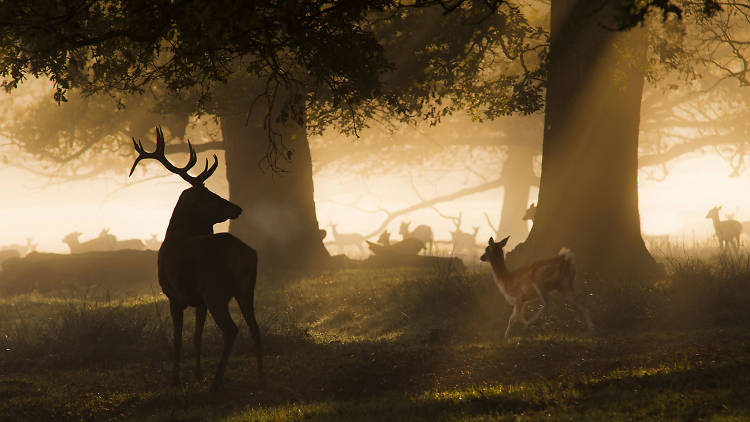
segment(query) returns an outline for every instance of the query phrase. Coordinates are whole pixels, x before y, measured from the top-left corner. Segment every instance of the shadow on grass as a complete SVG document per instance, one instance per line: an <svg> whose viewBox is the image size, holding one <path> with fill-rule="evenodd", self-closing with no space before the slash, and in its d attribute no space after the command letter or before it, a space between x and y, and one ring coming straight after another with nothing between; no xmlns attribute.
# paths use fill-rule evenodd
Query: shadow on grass
<svg viewBox="0 0 750 422"><path fill-rule="evenodd" d="M550 420L600 420L605 415L618 415L627 420L649 420L660 419L683 420L706 419L716 415L731 415L742 417L750 416L750 402L748 398L748 356L734 358L724 362L706 362L699 367L670 368L671 362L662 362L656 367L641 369L620 369L600 375L573 372L563 377L536 377L536 381L522 381L534 377L510 375L499 381L487 373L481 383L470 382L436 386L420 385L424 374L435 370L424 357L435 353L420 354L391 352L375 355L399 364L411 364L396 372L385 363L369 362L360 356L355 362L343 360L341 370L333 369L334 360L356 352L349 347L328 349L333 354L316 369L304 370L305 365L296 366L292 371L279 373L280 366L271 365L275 378L267 390L258 390L253 380L235 377L221 394L208 394L202 386L159 392L150 400L141 403L125 412L133 419L208 420L212 419L267 420L438 420L449 418L513 418L517 416ZM594 368L593 372L599 372L604 368ZM496 357L503 353L489 352Z"/></svg>

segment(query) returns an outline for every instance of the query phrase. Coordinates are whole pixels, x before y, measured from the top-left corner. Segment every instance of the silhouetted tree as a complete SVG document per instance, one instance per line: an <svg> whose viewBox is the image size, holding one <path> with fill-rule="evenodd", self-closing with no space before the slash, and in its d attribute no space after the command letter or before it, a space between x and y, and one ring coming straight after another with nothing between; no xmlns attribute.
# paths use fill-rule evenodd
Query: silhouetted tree
<svg viewBox="0 0 750 422"><path fill-rule="evenodd" d="M489 54L505 53L511 61L527 48L523 40L537 31L525 22L522 12L503 1L422 1L406 4L387 0L278 2L274 1L238 2L211 1L160 2L35 0L3 2L0 8L0 38L4 44L0 56L0 70L5 88L14 88L28 76L49 76L55 86L55 100L64 101L72 88L80 88L85 94L103 92L119 98L159 90L190 106L192 112L208 112L219 117L227 154L227 171L232 199L247 211L230 229L258 248L266 262L285 261L290 251L296 251L294 265L320 261L327 256L317 232L307 135L331 126L347 134L357 133L374 115L429 119L434 122L472 100L457 94L468 92L463 85L477 80ZM540 106L540 67L505 73L492 84L500 111L533 110ZM450 95L455 101L443 103L439 99Z"/></svg>
<svg viewBox="0 0 750 422"><path fill-rule="evenodd" d="M229 188L237 180L257 180L259 174L246 171L262 160L267 169L286 172L291 181L270 190L266 187L242 193L233 190L234 201L251 210L247 218L272 212L297 223L287 236L273 235L265 245L259 224L242 220L244 237L271 260L284 259L291 250L302 251L295 262L316 261L326 256L317 232L306 134L333 127L345 133L357 133L374 116L393 116L406 120L419 117L435 123L454 110L467 109L477 118L491 118L515 112L531 113L540 109L547 91L543 161L538 218L525 249L526 258L547 253L562 242L575 248L585 265L608 271L653 265L639 237L636 181L639 109L645 64L645 36L639 27L649 10L678 15L683 9L668 0L609 2L597 6L585 1L553 0L550 68L546 67L545 31L527 23L523 8L505 1L418 1L406 4L392 1L216 2L165 2L5 1L0 9L0 69L6 87L14 87L27 75L49 75L56 85L56 98L63 101L69 88L80 87L86 92L139 93L158 84L181 100L219 116L228 152ZM618 241L618 253L608 254L599 245ZM262 138L262 146L247 146L249 137ZM235 154L248 161L237 163L238 172L232 170ZM714 2L706 0L703 7L713 10Z"/></svg>

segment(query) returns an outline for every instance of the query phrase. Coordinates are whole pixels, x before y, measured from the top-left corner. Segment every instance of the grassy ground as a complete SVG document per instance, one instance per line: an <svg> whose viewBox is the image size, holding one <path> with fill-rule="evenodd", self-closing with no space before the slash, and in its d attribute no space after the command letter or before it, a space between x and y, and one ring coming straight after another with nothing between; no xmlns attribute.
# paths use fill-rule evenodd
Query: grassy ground
<svg viewBox="0 0 750 422"><path fill-rule="evenodd" d="M591 309L598 331L590 336L574 311L554 298L539 322L527 329L517 327L508 343L501 339L510 310L485 273L456 274L444 269L347 270L304 277L262 278L255 300L267 350L264 355L269 385L259 388L250 337L244 324L230 361L224 390L217 394L208 393L209 380L193 381L192 314L186 320L181 387L167 388L171 331L168 308L162 297L148 290L138 297L109 298L26 295L0 299L0 420L561 420L749 420L750 413L750 258L713 256L701 259L664 257L670 276L655 282L595 279L582 274L578 279L579 297ZM221 350L221 337L210 320L204 340L204 371L211 376Z"/></svg>

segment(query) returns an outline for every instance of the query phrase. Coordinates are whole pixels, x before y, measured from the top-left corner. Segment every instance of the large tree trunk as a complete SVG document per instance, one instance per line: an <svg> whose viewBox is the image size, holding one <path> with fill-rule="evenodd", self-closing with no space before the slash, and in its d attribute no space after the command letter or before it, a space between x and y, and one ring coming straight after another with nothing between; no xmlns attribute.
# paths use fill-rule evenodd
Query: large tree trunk
<svg viewBox="0 0 750 422"><path fill-rule="evenodd" d="M281 128L285 145L292 151L291 160L278 159L282 172L274 172L260 164L267 153L268 139L263 126L263 120L266 110L257 105L248 119L245 114L232 114L221 117L221 128L226 150L227 175L230 200L242 207L244 211L239 218L230 222L230 231L257 250L262 268L287 268L317 266L327 264L329 256L324 247L320 236L313 195L313 186L311 156L305 129L290 122Z"/></svg>
<svg viewBox="0 0 750 422"><path fill-rule="evenodd" d="M569 247L575 252L579 269L611 276L630 276L652 273L657 267L645 247L640 232L637 183L637 161L640 108L646 60L646 37L642 27L623 32L604 29L614 26L612 1L602 7L599 2L584 0L556 0L551 3L551 24L550 71L547 94L543 149L543 158L538 207L533 228L526 242L515 249L509 258L512 264L519 265L556 253L562 247Z"/></svg>
<svg viewBox="0 0 750 422"><path fill-rule="evenodd" d="M508 157L503 165L502 176L504 183L502 212L498 232L502 235L511 237L509 241L511 245L524 241L528 234L528 226L526 221L522 220L528 205L530 189L536 182L533 167L535 148L526 146L513 144L509 146Z"/></svg>

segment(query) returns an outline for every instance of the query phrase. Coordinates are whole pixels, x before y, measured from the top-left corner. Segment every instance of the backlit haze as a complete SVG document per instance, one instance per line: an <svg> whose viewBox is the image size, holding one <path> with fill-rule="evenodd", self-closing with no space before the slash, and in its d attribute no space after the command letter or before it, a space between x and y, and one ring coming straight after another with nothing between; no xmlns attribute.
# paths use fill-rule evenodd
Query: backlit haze
<svg viewBox="0 0 750 422"><path fill-rule="evenodd" d="M61 240L66 233L81 231L81 241L96 237L104 227L121 239L133 238L148 239L153 233L162 239L173 207L180 193L188 185L177 176L169 175L155 163L150 163L145 171L139 170L129 179L124 175L104 174L89 181L64 182L34 175L23 170L0 164L0 177L3 195L1 245L24 244L27 237L33 237L39 251L68 252L67 246ZM722 219L732 216L740 220L750 219L750 196L743 194L750 191L750 177L746 174L730 178L728 164L715 154L690 155L670 163L668 176L662 181L651 180L644 171L639 172L640 209L643 232L647 234L670 234L672 241L689 243L705 240L713 234L711 222L704 218L708 208L722 204ZM366 179L346 177L324 170L315 175L315 196L320 227L326 228L331 221L338 224L338 232L370 233L384 220L384 214L373 212L380 207L394 210L419 202L409 179L397 176L383 176ZM493 233L482 213L487 212L495 225L499 218L502 194L501 188L436 205L443 214L455 216L463 212L462 230L470 232L472 226L480 226L478 238L479 243ZM415 224L429 224L435 231L436 239L449 240L453 224L428 207L403 217ZM208 185L218 193L226 195L223 159L219 169ZM388 226L396 240L400 217ZM420 186L425 196L430 195L429 186ZM139 182L147 177L159 175L166 177ZM454 189L461 188L462 180L456 179ZM217 231L227 230L225 224L216 226ZM531 203L536 200L536 190L532 189Z"/></svg>

